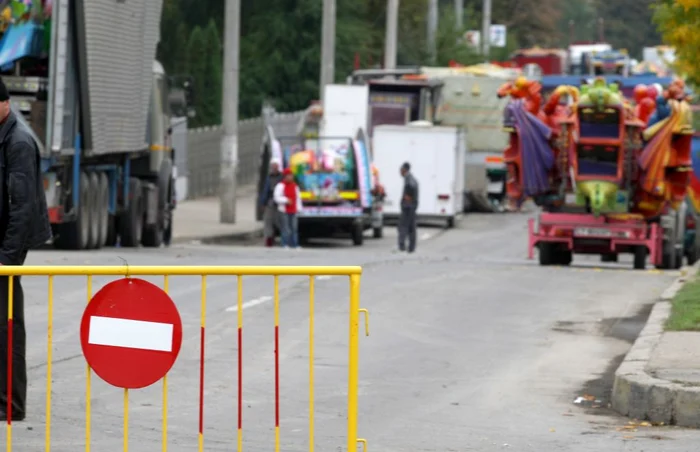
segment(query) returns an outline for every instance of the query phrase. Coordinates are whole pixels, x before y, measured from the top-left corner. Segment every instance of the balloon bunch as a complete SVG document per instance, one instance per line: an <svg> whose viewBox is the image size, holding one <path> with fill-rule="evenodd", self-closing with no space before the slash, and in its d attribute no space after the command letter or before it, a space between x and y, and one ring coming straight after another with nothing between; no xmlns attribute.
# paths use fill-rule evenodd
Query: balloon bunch
<svg viewBox="0 0 700 452"><path fill-rule="evenodd" d="M645 124L647 124L656 107L658 97L663 94L663 89L660 84L645 85L640 84L634 87L634 97L636 105L635 110L635 115Z"/></svg>

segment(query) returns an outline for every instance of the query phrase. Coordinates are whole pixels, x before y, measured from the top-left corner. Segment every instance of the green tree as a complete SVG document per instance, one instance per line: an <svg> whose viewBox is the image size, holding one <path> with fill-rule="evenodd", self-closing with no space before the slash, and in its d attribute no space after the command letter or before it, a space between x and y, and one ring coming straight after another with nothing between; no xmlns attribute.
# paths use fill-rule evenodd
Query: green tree
<svg viewBox="0 0 700 452"><path fill-rule="evenodd" d="M163 4L163 9L161 21L161 38L158 47L157 58L163 65L167 73L172 74L183 73L186 69L186 58L183 58L187 43L188 29L181 10L180 0L165 0Z"/></svg>
<svg viewBox="0 0 700 452"><path fill-rule="evenodd" d="M599 17L604 18L604 30L605 40L616 48L626 48L632 57L641 57L643 47L657 45L661 43L661 38L655 27L652 19L653 11L651 7L658 0L593 0Z"/></svg>
<svg viewBox="0 0 700 452"><path fill-rule="evenodd" d="M207 125L221 124L223 62L222 42L215 22L212 18L203 32L203 36L205 52L205 67L204 80L205 90L199 93L199 98L201 98L201 107L204 114L204 119Z"/></svg>
<svg viewBox="0 0 700 452"><path fill-rule="evenodd" d="M207 87L206 83L207 59L207 54L206 41L203 30L199 26L195 26L191 33L187 44L186 59L186 64L187 72L195 79L193 84L196 95L195 107L197 114L190 123L190 127L199 127L204 125L208 125L208 113L203 100L203 95L206 91Z"/></svg>
<svg viewBox="0 0 700 452"><path fill-rule="evenodd" d="M663 36L665 42L675 48L676 60L674 64L677 72L686 77L688 82L695 86L700 86L700 26L700 0L664 0L654 7L654 20Z"/></svg>

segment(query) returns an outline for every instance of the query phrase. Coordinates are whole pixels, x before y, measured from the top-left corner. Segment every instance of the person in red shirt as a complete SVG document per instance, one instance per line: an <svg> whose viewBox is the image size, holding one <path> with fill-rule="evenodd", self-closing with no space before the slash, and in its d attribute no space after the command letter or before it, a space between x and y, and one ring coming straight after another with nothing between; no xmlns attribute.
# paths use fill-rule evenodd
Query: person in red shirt
<svg viewBox="0 0 700 452"><path fill-rule="evenodd" d="M273 197L280 211L281 243L284 248L299 248L298 231L298 214L302 211L303 207L299 188L295 181L291 170L288 168L283 171L283 180L275 186Z"/></svg>

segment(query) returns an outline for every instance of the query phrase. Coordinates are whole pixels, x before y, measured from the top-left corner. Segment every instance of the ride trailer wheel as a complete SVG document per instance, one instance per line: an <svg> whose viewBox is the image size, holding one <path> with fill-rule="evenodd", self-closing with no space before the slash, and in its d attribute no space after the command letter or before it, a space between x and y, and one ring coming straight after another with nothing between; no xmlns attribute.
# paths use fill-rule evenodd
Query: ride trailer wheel
<svg viewBox="0 0 700 452"><path fill-rule="evenodd" d="M639 270L643 270L646 268L647 248L644 246L637 246L634 250L633 268Z"/></svg>
<svg viewBox="0 0 700 452"><path fill-rule="evenodd" d="M539 250L539 262L541 266L549 266L554 264L556 258L555 254L556 252L553 244L546 242L542 242L537 245Z"/></svg>

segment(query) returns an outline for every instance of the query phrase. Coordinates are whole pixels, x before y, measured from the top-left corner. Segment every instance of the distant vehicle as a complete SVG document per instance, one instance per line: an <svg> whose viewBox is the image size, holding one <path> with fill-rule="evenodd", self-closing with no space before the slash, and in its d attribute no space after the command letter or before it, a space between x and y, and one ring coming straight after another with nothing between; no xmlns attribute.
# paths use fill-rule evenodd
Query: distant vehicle
<svg viewBox="0 0 700 452"><path fill-rule="evenodd" d="M375 164L382 174L387 195L384 204L384 219L397 219L401 212L401 200L403 189L403 180L399 173L400 166L405 162L410 162L412 172L419 184L419 205L416 213L418 220L444 220L448 228L454 227L457 216L461 213L464 193L464 174L462 170L466 153L466 140L464 130L455 127L435 126L428 122L416 122L404 126L382 125L375 128L374 142Z"/></svg>
<svg viewBox="0 0 700 452"><path fill-rule="evenodd" d="M160 29L161 0L133 0L122 2L53 0L51 7L30 12L31 20L17 19L9 24L0 43L0 72L10 92L14 109L21 114L32 130L41 151L45 190L56 247L64 249L92 249L119 244L126 247L155 247L169 243L172 232L172 211L175 207L174 154L170 138L171 116L195 114L187 106L192 100L191 80L186 77L178 81L167 76L161 64L154 60ZM37 9L42 2L32 2Z"/></svg>

